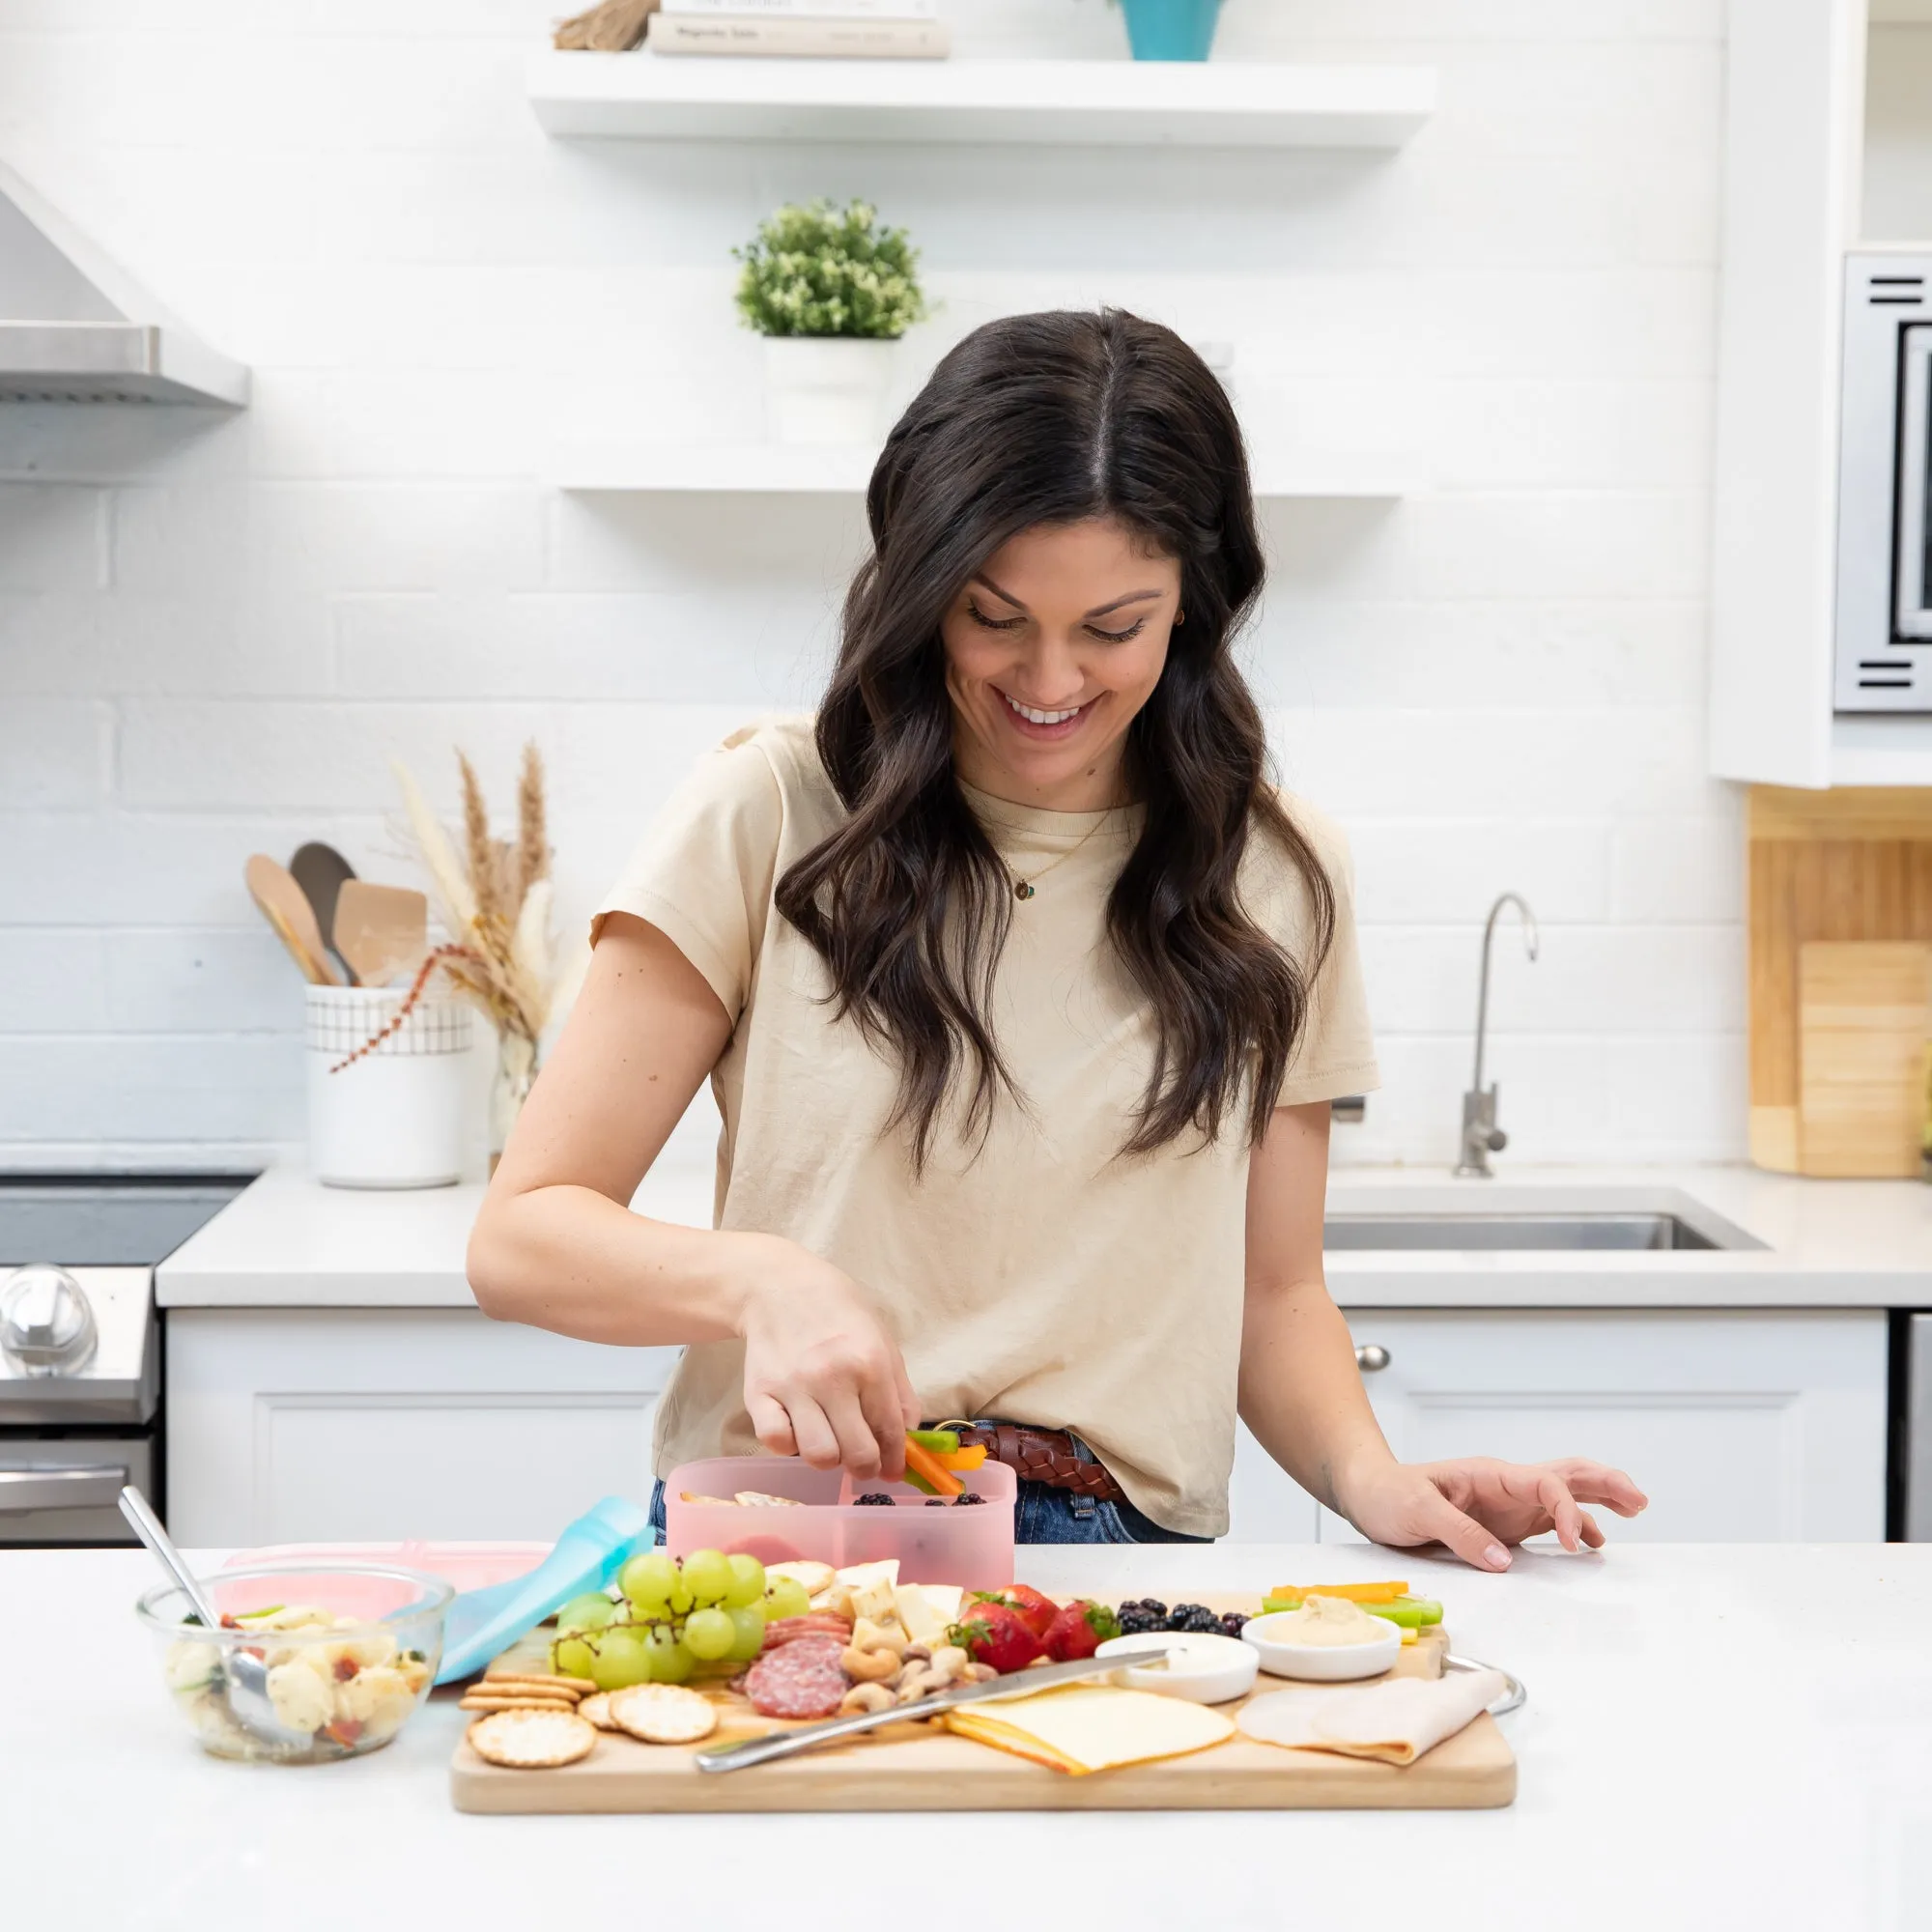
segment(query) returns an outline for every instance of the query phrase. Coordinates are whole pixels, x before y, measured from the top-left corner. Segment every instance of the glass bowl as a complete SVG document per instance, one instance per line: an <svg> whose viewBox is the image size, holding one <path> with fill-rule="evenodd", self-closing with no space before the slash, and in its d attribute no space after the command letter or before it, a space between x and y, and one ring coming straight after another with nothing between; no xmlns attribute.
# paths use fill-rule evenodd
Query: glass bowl
<svg viewBox="0 0 1932 1932"><path fill-rule="evenodd" d="M282 1563L231 1569L198 1580L223 1624L212 1632L203 1627L177 1584L161 1583L141 1596L135 1610L153 1635L165 1688L204 1748L216 1755L249 1762L318 1763L353 1756L386 1745L426 1696L440 1662L445 1614L455 1593L449 1584L428 1574L392 1566ZM268 1667L267 1691L284 1726L300 1734L298 1743L283 1746L242 1729L227 1707L225 1661L241 1650L253 1651Z"/></svg>

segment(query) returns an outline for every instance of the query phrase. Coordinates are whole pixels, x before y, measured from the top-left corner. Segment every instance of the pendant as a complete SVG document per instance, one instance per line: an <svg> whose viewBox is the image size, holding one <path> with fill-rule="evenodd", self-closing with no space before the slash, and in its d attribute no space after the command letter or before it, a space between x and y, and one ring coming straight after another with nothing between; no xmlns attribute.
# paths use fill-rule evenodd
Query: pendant
<svg viewBox="0 0 1932 1932"><path fill-rule="evenodd" d="M1036 890L1031 884L1024 880L1015 880L1014 891L1016 898L1023 901L1028 900L1036 895Z"/></svg>

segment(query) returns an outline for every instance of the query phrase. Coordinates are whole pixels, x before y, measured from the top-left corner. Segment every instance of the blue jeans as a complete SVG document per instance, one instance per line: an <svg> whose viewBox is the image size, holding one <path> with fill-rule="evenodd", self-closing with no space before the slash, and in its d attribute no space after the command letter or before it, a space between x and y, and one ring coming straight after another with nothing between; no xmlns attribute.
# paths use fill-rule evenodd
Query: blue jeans
<svg viewBox="0 0 1932 1932"><path fill-rule="evenodd" d="M1015 1518L1015 1544L1133 1545L1154 1543L1207 1543L1213 1539L1172 1531L1154 1522L1123 1496L1117 1501L1102 1501L1036 1482L1019 1483ZM649 1518L660 1542L664 1540L666 1523L663 1482L654 1483ZM1075 1452L1081 1461L1096 1461L1076 1435Z"/></svg>

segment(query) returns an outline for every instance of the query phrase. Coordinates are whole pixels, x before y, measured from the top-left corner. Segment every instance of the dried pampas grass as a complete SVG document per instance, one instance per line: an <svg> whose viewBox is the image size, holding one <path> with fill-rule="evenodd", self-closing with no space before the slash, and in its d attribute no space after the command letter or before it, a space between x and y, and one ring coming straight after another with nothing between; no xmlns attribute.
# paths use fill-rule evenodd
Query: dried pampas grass
<svg viewBox="0 0 1932 1932"><path fill-rule="evenodd" d="M553 898L543 762L534 743L524 749L518 793L518 831L514 841L493 838L482 785L467 753L457 751L463 816L460 850L431 810L411 772L396 764L411 840L429 879L431 901L451 941L435 958L458 991L482 1010L508 1042L526 1042L533 1060L536 1041L582 974L577 969L558 977L551 928Z"/></svg>

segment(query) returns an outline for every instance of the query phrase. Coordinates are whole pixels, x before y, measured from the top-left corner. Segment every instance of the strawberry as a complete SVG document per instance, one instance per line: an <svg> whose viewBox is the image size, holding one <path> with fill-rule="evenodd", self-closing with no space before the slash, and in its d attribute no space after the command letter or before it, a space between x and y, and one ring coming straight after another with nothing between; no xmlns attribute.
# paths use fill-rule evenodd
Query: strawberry
<svg viewBox="0 0 1932 1932"><path fill-rule="evenodd" d="M1119 1619L1112 1607L1078 1599L1062 1607L1043 1635L1045 1654L1058 1662L1082 1661L1093 1656L1101 1642L1122 1634Z"/></svg>
<svg viewBox="0 0 1932 1932"><path fill-rule="evenodd" d="M1059 1612L1059 1605L1030 1585L1014 1584L995 1593L980 1593L981 1601L1001 1604L1013 1610L1037 1638L1042 1638Z"/></svg>
<svg viewBox="0 0 1932 1932"><path fill-rule="evenodd" d="M1011 1606L996 1600L974 1604L968 1616L951 1630L950 1640L964 1647L976 1661L987 1664L1001 1675L1019 1670L1043 1654L1038 1638Z"/></svg>

